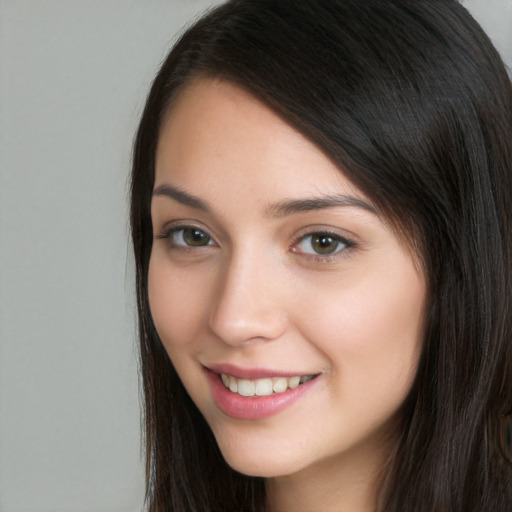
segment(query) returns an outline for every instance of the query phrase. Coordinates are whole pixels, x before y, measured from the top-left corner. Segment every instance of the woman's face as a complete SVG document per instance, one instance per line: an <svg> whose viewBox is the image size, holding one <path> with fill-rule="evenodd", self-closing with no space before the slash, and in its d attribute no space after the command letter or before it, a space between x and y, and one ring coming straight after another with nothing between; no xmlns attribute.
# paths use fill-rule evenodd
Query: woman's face
<svg viewBox="0 0 512 512"><path fill-rule="evenodd" d="M163 124L156 154L156 177L151 209L154 237L149 269L149 296L151 312L159 336L188 393L208 422L228 463L242 473L267 477L291 475L304 470L363 460L372 465L391 430L396 413L409 391L415 374L422 338L426 283L410 252L367 199L316 146L277 116L270 109L236 86L219 80L205 79L192 83L182 92Z"/></svg>

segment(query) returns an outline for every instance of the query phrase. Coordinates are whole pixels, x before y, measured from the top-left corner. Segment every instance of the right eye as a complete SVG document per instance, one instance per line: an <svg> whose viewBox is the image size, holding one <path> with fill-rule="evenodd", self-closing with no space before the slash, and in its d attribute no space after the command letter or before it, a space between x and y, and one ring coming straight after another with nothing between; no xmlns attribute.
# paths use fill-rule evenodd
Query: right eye
<svg viewBox="0 0 512 512"><path fill-rule="evenodd" d="M180 227L174 227L166 231L157 237L160 239L167 239L171 248L189 248L209 246L214 245L214 241L204 230L190 226L182 226Z"/></svg>
<svg viewBox="0 0 512 512"><path fill-rule="evenodd" d="M305 254L310 254L320 256L326 256L338 253L349 246L349 242L340 236L328 233L313 233L303 237L297 245L299 246L301 251Z"/></svg>

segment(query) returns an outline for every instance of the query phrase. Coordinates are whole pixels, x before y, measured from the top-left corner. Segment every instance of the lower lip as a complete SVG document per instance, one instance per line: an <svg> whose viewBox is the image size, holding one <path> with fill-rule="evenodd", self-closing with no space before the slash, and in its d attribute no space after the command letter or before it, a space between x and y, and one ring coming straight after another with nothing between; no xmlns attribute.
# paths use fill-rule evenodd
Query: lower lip
<svg viewBox="0 0 512 512"><path fill-rule="evenodd" d="M311 390L315 386L318 377L304 383L293 389L289 389L282 393L276 393L266 396L260 396L244 397L227 389L221 381L220 376L206 369L207 378L209 382L213 398L221 411L228 416L239 419L252 420L267 418L276 414L291 406Z"/></svg>

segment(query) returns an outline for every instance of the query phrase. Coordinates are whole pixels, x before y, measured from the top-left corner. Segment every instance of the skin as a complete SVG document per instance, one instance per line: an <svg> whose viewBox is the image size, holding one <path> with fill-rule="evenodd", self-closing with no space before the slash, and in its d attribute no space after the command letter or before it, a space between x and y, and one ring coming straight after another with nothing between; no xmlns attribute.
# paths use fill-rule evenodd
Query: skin
<svg viewBox="0 0 512 512"><path fill-rule="evenodd" d="M375 481L387 453L397 412L410 390L416 370L421 345L427 282L411 253L367 199L319 149L259 101L232 84L220 80L200 79L185 87L164 120L157 149L155 191L152 202L154 240L149 269L149 300L155 327L187 391L210 425L226 461L239 472L265 477L271 511L368 511L375 507ZM291 406L269 418L254 420L230 419L214 402L203 367L226 362L244 368L269 368L298 375L319 374L311 390ZM276 207L286 201L335 196L351 197L347 204L294 211ZM333 253L320 255L310 233L331 232ZM206 245L189 246L182 226L192 226L205 234ZM162 193L162 186L171 186L201 201L198 205Z"/></svg>

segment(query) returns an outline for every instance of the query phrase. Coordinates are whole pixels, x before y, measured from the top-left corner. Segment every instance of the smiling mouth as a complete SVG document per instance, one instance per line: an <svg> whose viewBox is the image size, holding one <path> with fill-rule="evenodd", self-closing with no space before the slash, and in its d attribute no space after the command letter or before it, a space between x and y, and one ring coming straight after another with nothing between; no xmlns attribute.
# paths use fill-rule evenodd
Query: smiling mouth
<svg viewBox="0 0 512 512"><path fill-rule="evenodd" d="M262 378L256 379L243 379L234 377L234 376L222 373L220 377L225 387L233 393L246 397L259 396L268 396L283 393L289 389L293 389L317 377L319 374L302 376Z"/></svg>

